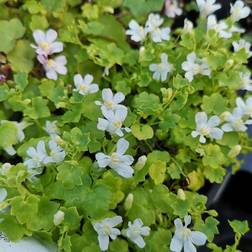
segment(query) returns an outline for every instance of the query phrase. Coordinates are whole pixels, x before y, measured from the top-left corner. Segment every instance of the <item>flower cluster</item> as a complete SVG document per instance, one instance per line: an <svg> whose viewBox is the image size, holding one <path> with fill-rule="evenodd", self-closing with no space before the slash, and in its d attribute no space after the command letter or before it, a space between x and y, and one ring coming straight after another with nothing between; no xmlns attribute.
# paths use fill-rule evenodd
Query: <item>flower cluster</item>
<svg viewBox="0 0 252 252"><path fill-rule="evenodd" d="M35 49L36 49L37 57L38 61L42 64L46 73L46 76L48 79L57 80L58 76L56 75L60 74L65 75L67 74L67 68L64 66L68 63L65 56L58 56L54 58L50 58L48 57L52 55L63 51L63 43L61 42L56 41L57 37L57 33L54 29L50 29L46 32L44 32L40 30L35 30L33 33L33 37L37 45L32 44L31 46Z"/></svg>
<svg viewBox="0 0 252 252"><path fill-rule="evenodd" d="M145 27L140 26L135 20L131 20L129 24L130 29L126 31L126 34L131 36L131 40L135 41L136 42L143 42L146 38L147 34L150 34L150 36L153 42L158 43L164 41L168 41L170 38L170 31L171 31L169 27L164 28L160 28L164 21L165 20L159 16L161 15L151 13L150 15L149 13L148 19L146 22Z"/></svg>
<svg viewBox="0 0 252 252"><path fill-rule="evenodd" d="M124 136L123 130L127 131L125 132L130 132L130 129L127 127L123 127L123 124L127 116L128 111L127 107L124 106L119 104L120 103L125 99L125 96L120 92L113 95L111 89L103 89L102 91L102 95L103 103L96 101L96 104L101 106L101 110L105 118L98 118L98 122L97 127L98 129L103 131L107 131L112 135L117 135L120 137Z"/></svg>
<svg viewBox="0 0 252 252"><path fill-rule="evenodd" d="M98 235L98 239L100 248L103 251L107 250L109 245L109 239L110 237L113 241L114 240L121 234L121 231L115 227L123 222L123 220L121 216L117 216L110 218L106 218L99 222L94 222L93 226ZM150 228L144 225L141 219L139 219L141 218L135 219L133 223L129 221L127 229L123 230L124 235L130 240L134 243L140 248L144 248L145 244L144 240L142 236L148 236L150 232Z"/></svg>

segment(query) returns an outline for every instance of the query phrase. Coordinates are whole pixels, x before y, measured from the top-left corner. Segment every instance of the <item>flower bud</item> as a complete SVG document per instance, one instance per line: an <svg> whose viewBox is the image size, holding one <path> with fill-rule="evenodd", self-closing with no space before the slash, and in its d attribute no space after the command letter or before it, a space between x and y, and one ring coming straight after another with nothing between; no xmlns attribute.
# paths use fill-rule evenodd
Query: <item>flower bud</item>
<svg viewBox="0 0 252 252"><path fill-rule="evenodd" d="M232 67L234 63L234 60L232 59L228 59L230 60L227 60L225 64L225 68L228 69Z"/></svg>
<svg viewBox="0 0 252 252"><path fill-rule="evenodd" d="M132 206L134 199L134 195L131 193L129 193L124 202L124 207L127 212Z"/></svg>
<svg viewBox="0 0 252 252"><path fill-rule="evenodd" d="M238 155L239 155L242 148L241 145L236 145L232 147L228 154L228 157L233 158L234 158Z"/></svg>
<svg viewBox="0 0 252 252"><path fill-rule="evenodd" d="M139 157L136 164L135 165L135 170L139 171L140 170L145 166L147 159L148 158L144 155L143 155Z"/></svg>
<svg viewBox="0 0 252 252"><path fill-rule="evenodd" d="M177 194L178 198L182 200L186 200L186 195L183 189L179 188L177 192Z"/></svg>
<svg viewBox="0 0 252 252"><path fill-rule="evenodd" d="M55 226L56 226L60 224L61 224L64 219L64 217L65 213L62 211L61 210L57 211L57 212L54 216L54 217L53 221Z"/></svg>
<svg viewBox="0 0 252 252"><path fill-rule="evenodd" d="M4 163L1 168L1 173L2 175L6 175L11 168L13 166L9 163Z"/></svg>

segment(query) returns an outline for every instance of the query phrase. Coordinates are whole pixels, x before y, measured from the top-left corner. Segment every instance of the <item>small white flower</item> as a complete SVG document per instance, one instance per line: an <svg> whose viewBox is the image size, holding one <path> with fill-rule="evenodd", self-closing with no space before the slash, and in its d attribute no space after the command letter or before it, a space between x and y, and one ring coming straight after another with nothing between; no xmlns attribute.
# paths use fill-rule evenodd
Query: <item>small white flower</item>
<svg viewBox="0 0 252 252"><path fill-rule="evenodd" d="M220 4L216 4L216 0L196 0L200 13L202 17L206 17L211 14L220 9L221 7L221 5Z"/></svg>
<svg viewBox="0 0 252 252"><path fill-rule="evenodd" d="M229 29L228 31L234 33L244 33L245 31L246 30L239 27L235 26L237 25L232 25Z"/></svg>
<svg viewBox="0 0 252 252"><path fill-rule="evenodd" d="M225 112L224 119L226 122L227 123L223 124L222 129L224 132L233 132L231 131L243 132L247 130L246 124L252 124L252 120L250 120L244 121L243 119L244 111L238 108L236 108L232 113L228 112Z"/></svg>
<svg viewBox="0 0 252 252"><path fill-rule="evenodd" d="M118 140L117 147L116 151L114 152L110 155L106 155L103 153L97 153L95 156L96 159L100 168L104 168L108 166L111 168L121 176L125 178L129 178L133 176L134 171L131 165L134 161L133 157L129 155L124 155L129 146L129 142L122 138Z"/></svg>
<svg viewBox="0 0 252 252"><path fill-rule="evenodd" d="M84 78L79 74L76 74L74 77L74 84L76 88L73 90L75 91L82 95L93 94L91 93L96 93L99 89L98 85L96 83L92 83L94 78L93 77L92 75L88 74L85 75Z"/></svg>
<svg viewBox="0 0 252 252"><path fill-rule="evenodd" d="M135 41L136 42L141 42L145 40L147 32L146 34L146 32L144 28L145 27L140 26L135 20L131 20L129 24L129 28L131 28L126 31L126 34L131 36L131 40Z"/></svg>
<svg viewBox="0 0 252 252"><path fill-rule="evenodd" d="M151 13L150 15L149 13L148 19L146 23L145 30L146 32L151 34L151 37L154 42L159 43L157 42L162 42L163 40L168 41L170 38L170 31L171 31L169 27L164 28L160 28L160 27L164 21L163 18L160 17L160 15Z"/></svg>
<svg viewBox="0 0 252 252"><path fill-rule="evenodd" d="M26 160L25 159L24 163L28 168L28 170L35 169L33 168L38 168L44 165L44 162L47 157L48 157L45 147L45 142L43 141L39 141L36 148L32 147L29 147L26 153L31 158Z"/></svg>
<svg viewBox="0 0 252 252"><path fill-rule="evenodd" d="M233 21L236 21L234 22L241 20L239 19L243 19L249 16L250 12L250 8L246 6L245 5L243 1L239 0L234 3L236 4L231 4L231 17Z"/></svg>
<svg viewBox="0 0 252 252"><path fill-rule="evenodd" d="M252 91L252 83L251 74L249 73L240 73L241 83L240 87L238 88L242 90Z"/></svg>
<svg viewBox="0 0 252 252"><path fill-rule="evenodd" d="M4 188L0 188L0 203L4 201L6 198L8 194L7 195L7 190Z"/></svg>
<svg viewBox="0 0 252 252"><path fill-rule="evenodd" d="M194 138L198 136L200 136L199 140L201 144L206 142L206 137L209 137L214 139L219 140L221 139L223 135L223 131L217 127L220 123L220 118L217 116L213 116L208 119L207 114L204 112L199 112L195 114L196 130L191 132L192 137Z"/></svg>
<svg viewBox="0 0 252 252"><path fill-rule="evenodd" d="M243 39L239 39L241 40L232 43L233 47L234 47L234 51L237 52L243 49L245 50L248 55L249 59L252 55L252 51L250 50L251 46L251 44L245 40Z"/></svg>
<svg viewBox="0 0 252 252"><path fill-rule="evenodd" d="M199 59L194 52L191 52L187 57L187 61L183 62L182 65L182 69L186 72L185 75L185 76L191 83L194 78L194 76L199 74L204 75L210 77L211 75L211 71L205 59Z"/></svg>
<svg viewBox="0 0 252 252"><path fill-rule="evenodd" d="M184 221L185 225L183 225L182 221L178 218L174 220L175 228L176 228L175 233L171 241L170 248L171 252L181 252L182 250L185 252L196 252L196 248L195 245L197 246L201 246L205 244L207 240L207 238L205 234L201 232L197 231L192 231L188 228L188 224L189 226L191 222L191 216L187 215L186 217L185 215Z"/></svg>
<svg viewBox="0 0 252 252"><path fill-rule="evenodd" d="M38 55L37 57L38 61L42 64L46 73L46 77L49 79L56 80L58 79L58 74L65 75L67 74L67 69L65 66L67 63L66 57L64 56L58 56L53 59L48 59L45 57L41 55Z"/></svg>
<svg viewBox="0 0 252 252"><path fill-rule="evenodd" d="M133 223L129 221L128 224L128 228L125 230L126 236L140 248L144 248L145 246L145 242L142 236L148 236L150 232L150 228L146 226L143 226L143 223L141 219L140 218L136 218Z"/></svg>
<svg viewBox="0 0 252 252"><path fill-rule="evenodd" d="M168 55L164 53L163 52L160 56L161 60L161 63L157 64L152 64L149 66L149 70L152 72L154 72L153 75L153 79L157 80L157 81L161 80L162 81L166 81L169 72L170 73L172 69L172 63L171 65L168 61Z"/></svg>
<svg viewBox="0 0 252 252"><path fill-rule="evenodd" d="M54 225L57 226L61 224L63 222L65 214L63 211L59 210L58 210L54 216L53 221Z"/></svg>
<svg viewBox="0 0 252 252"><path fill-rule="evenodd" d="M180 16L182 13L182 9L180 8L177 0L166 0L165 3L165 12L166 16L167 16L171 18L175 18L176 16Z"/></svg>
<svg viewBox="0 0 252 252"><path fill-rule="evenodd" d="M104 110L102 111L105 118L98 118L98 122L97 127L99 130L107 131L111 134L115 134L121 137L121 136L125 135L124 134L122 130L125 130L126 132L130 132L130 129L126 127L122 127L125 120L127 116L127 108L124 106L122 106L119 108L114 112L110 110Z"/></svg>
<svg viewBox="0 0 252 252"><path fill-rule="evenodd" d="M55 41L57 38L57 32L54 30L53 29L49 29L46 33L40 30L36 30L33 32L33 36L37 46L32 44L31 46L36 49L36 53L39 55L42 55L47 57L49 55L63 51L63 43Z"/></svg>
<svg viewBox="0 0 252 252"><path fill-rule="evenodd" d="M238 111L240 111L240 115L242 116L245 115L250 117L251 119L252 117L252 97L248 97L246 101L245 102L241 99L243 98L238 97L236 100L236 103Z"/></svg>
<svg viewBox="0 0 252 252"><path fill-rule="evenodd" d="M123 107L125 106L118 104L121 103L123 100L124 102L125 97L123 93L119 92L117 92L114 96L112 90L108 88L106 88L102 90L102 95L103 103L99 102L101 101L95 101L96 105L99 105L103 111L106 110L110 110L114 111Z"/></svg>
<svg viewBox="0 0 252 252"><path fill-rule="evenodd" d="M184 24L183 31L186 33L192 33L194 26L192 22L190 20L186 19L184 20Z"/></svg>
<svg viewBox="0 0 252 252"><path fill-rule="evenodd" d="M45 126L45 128L44 128L47 133L51 136L57 136L59 134L59 130L56 124L57 124L57 121L52 121L52 122L47 120Z"/></svg>
<svg viewBox="0 0 252 252"><path fill-rule="evenodd" d="M232 32L228 31L229 27L225 22L226 21L221 21L218 23L215 15L211 15L208 17L207 24L207 29L210 30L215 30L217 34L218 34L220 38L231 38L232 36Z"/></svg>
<svg viewBox="0 0 252 252"><path fill-rule="evenodd" d="M65 152L57 143L54 139L52 140L50 140L48 144L50 149L49 156L45 158L44 162L45 164L50 163L58 163L63 161L65 157L66 153Z"/></svg>
<svg viewBox="0 0 252 252"><path fill-rule="evenodd" d="M106 218L100 222L97 222L93 224L93 228L94 228L98 235L98 239L100 248L102 251L106 251L108 249L109 243L109 238L112 238L110 239L115 240L120 233L121 233L119 229L115 228L115 226L119 225L123 221L121 216L117 216L110 218Z"/></svg>

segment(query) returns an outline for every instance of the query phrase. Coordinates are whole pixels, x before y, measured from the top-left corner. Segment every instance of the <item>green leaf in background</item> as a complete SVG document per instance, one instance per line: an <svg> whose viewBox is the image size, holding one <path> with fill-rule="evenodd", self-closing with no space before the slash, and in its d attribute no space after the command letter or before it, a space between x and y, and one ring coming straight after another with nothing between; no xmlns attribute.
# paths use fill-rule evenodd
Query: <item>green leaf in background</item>
<svg viewBox="0 0 252 252"><path fill-rule="evenodd" d="M155 184L162 184L165 178L166 169L166 165L165 162L159 161L158 161L154 163L149 167L149 173Z"/></svg>
<svg viewBox="0 0 252 252"><path fill-rule="evenodd" d="M215 93L210 96L205 96L203 97L203 101L202 108L206 113L220 114L225 111L227 111L227 101L222 95L218 93Z"/></svg>
<svg viewBox="0 0 252 252"><path fill-rule="evenodd" d="M28 77L27 73L18 73L14 75L14 80L17 88L21 91L23 91L28 84Z"/></svg>
<svg viewBox="0 0 252 252"><path fill-rule="evenodd" d="M9 97L9 90L8 86L3 84L4 85L0 85L0 102L4 101L5 100Z"/></svg>
<svg viewBox="0 0 252 252"><path fill-rule="evenodd" d="M164 4L164 1L162 0L136 0L138 1L132 0L124 0L123 5L128 8L129 8L133 15L139 18L141 16L143 16L147 14L151 11L153 12L156 11L160 11L162 8Z"/></svg>
<svg viewBox="0 0 252 252"><path fill-rule="evenodd" d="M17 127L11 122L7 122L0 124L0 146L4 148L7 147L11 146L15 144L16 144L17 134L18 134Z"/></svg>
<svg viewBox="0 0 252 252"><path fill-rule="evenodd" d="M42 5L44 6L47 11L52 12L63 11L63 10L65 6L66 1L64 0L59 1L57 0L41 0Z"/></svg>
<svg viewBox="0 0 252 252"><path fill-rule="evenodd" d="M50 111L48 107L47 108L48 100L46 100L41 97L34 97L36 98L32 98L31 106L27 107L24 111L24 114L33 119L44 118L50 116Z"/></svg>
<svg viewBox="0 0 252 252"><path fill-rule="evenodd" d="M8 54L8 60L10 61L13 71L17 72L21 72L28 73L32 70L33 66L33 60L35 56L35 52L33 48L30 47L31 42L27 40L18 40L15 49Z"/></svg>
<svg viewBox="0 0 252 252"><path fill-rule="evenodd" d="M18 18L14 18L8 21L2 20L0 20L0 32L1 36L0 51L4 52L5 53L9 53L15 46L16 40L20 38L24 35L25 31L25 28Z"/></svg>

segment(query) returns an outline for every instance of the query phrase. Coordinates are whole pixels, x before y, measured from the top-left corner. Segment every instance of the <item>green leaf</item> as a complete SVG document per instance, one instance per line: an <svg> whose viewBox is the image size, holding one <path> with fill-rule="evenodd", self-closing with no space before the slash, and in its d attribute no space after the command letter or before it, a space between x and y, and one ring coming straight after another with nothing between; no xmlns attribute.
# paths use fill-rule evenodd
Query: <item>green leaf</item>
<svg viewBox="0 0 252 252"><path fill-rule="evenodd" d="M137 0L139 1L131 0L125 0L123 3L124 6L130 9L130 10L134 16L139 17L143 16L149 13L150 12L160 11L162 8L164 3L163 0Z"/></svg>
<svg viewBox="0 0 252 252"><path fill-rule="evenodd" d="M143 92L134 97L134 101L133 105L134 107L140 115L144 118L148 117L150 115L156 115L162 108L159 97L153 94L148 94L147 92Z"/></svg>
<svg viewBox="0 0 252 252"><path fill-rule="evenodd" d="M1 83L0 88L0 102L4 101L4 100L8 99L9 95L9 89L7 85L3 84L3 86Z"/></svg>
<svg viewBox="0 0 252 252"><path fill-rule="evenodd" d="M211 114L211 113L216 114L220 114L225 111L227 111L227 101L222 95L218 93L215 93L210 96L204 96L203 99L203 103L201 107L205 112Z"/></svg>
<svg viewBox="0 0 252 252"><path fill-rule="evenodd" d="M50 115L50 111L47 105L48 101L49 100L46 100L41 97L34 97L36 98L32 98L32 103L30 107L28 107L24 110L24 114L33 119L43 118L51 116Z"/></svg>
<svg viewBox="0 0 252 252"><path fill-rule="evenodd" d="M249 227L248 221L244 221L234 220L233 221L229 221L229 223L232 228L234 232L240 235L244 235L250 230Z"/></svg>
<svg viewBox="0 0 252 252"><path fill-rule="evenodd" d="M15 144L16 144L17 135L18 133L17 128L14 123L10 122L5 122L0 125L0 146L4 148L7 147L11 146Z"/></svg>
<svg viewBox="0 0 252 252"><path fill-rule="evenodd" d="M110 241L109 247L109 251L112 252L119 252L117 251L124 252L128 252L129 250L128 245L126 241L119 238L117 238L117 239L111 242Z"/></svg>
<svg viewBox="0 0 252 252"><path fill-rule="evenodd" d="M162 184L165 178L166 168L166 163L161 161L158 161L154 163L149 167L149 173L151 177L156 185L161 184Z"/></svg>
<svg viewBox="0 0 252 252"><path fill-rule="evenodd" d="M28 73L32 70L33 66L33 61L35 54L35 52L33 48L31 48L30 43L30 41L26 40L18 40L15 49L8 54L8 60L10 61L13 71L17 72L21 72Z"/></svg>
<svg viewBox="0 0 252 252"><path fill-rule="evenodd" d="M31 18L31 21L30 26L31 30L34 30L39 29L44 30L48 28L49 26L49 24L45 16L35 15L34 14Z"/></svg>
<svg viewBox="0 0 252 252"><path fill-rule="evenodd" d="M154 134L153 130L150 126L146 124L146 125L135 124L131 126L131 130L133 135L139 140L143 140L150 139L152 138Z"/></svg>
<svg viewBox="0 0 252 252"><path fill-rule="evenodd" d="M17 39L22 37L23 36L25 32L25 28L22 24L19 19L15 18L8 21L2 20L0 20L0 33L2 37L1 40L0 47L0 51L5 52L3 53L8 53L15 47L15 43Z"/></svg>
<svg viewBox="0 0 252 252"><path fill-rule="evenodd" d="M78 230L80 225L81 217L78 212L76 207L71 207L69 208L61 208L61 209L64 213L64 218L63 223L64 227L66 227L68 231L71 231Z"/></svg>
<svg viewBox="0 0 252 252"><path fill-rule="evenodd" d="M27 73L18 73L14 75L14 80L17 87L20 91L23 91L28 84L28 77Z"/></svg>
<svg viewBox="0 0 252 252"><path fill-rule="evenodd" d="M46 8L45 9L49 11L50 12L62 11L65 6L65 0L57 1L59 0L41 0L42 5Z"/></svg>
<svg viewBox="0 0 252 252"><path fill-rule="evenodd" d="M76 127L71 130L71 137L72 143L76 146L79 151L87 151L88 149L88 145L90 142L90 133L84 133L78 128Z"/></svg>

